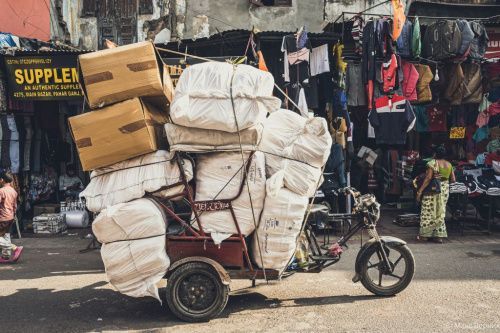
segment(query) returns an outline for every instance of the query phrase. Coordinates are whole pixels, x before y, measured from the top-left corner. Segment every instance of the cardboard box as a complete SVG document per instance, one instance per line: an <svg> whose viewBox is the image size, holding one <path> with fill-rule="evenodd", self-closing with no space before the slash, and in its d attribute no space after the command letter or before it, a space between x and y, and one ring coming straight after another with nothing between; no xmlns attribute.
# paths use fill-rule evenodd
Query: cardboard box
<svg viewBox="0 0 500 333"><path fill-rule="evenodd" d="M48 203L46 204L38 204L33 207L33 216L38 216L46 213L51 214L58 213L60 209L60 204L52 204Z"/></svg>
<svg viewBox="0 0 500 333"><path fill-rule="evenodd" d="M173 96L173 86L170 76L156 50L151 42L141 42L85 54L79 55L80 84L88 102L91 108L98 108L135 97L154 96L162 97L163 106L167 107Z"/></svg>
<svg viewBox="0 0 500 333"><path fill-rule="evenodd" d="M83 169L87 171L106 166L157 150L157 137L163 132L162 127L167 121L167 115L153 105L139 98L135 98L94 111L69 118L70 127L77 147Z"/></svg>

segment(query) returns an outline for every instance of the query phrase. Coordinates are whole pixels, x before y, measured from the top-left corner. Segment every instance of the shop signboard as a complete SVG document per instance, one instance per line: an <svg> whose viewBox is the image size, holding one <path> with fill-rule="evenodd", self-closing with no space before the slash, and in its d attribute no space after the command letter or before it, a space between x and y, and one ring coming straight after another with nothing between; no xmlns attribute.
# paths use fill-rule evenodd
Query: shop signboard
<svg viewBox="0 0 500 333"><path fill-rule="evenodd" d="M82 98L83 96L78 83L77 55L30 55L28 56L5 56L4 58L9 96L14 99L19 100L65 100Z"/></svg>
<svg viewBox="0 0 500 333"><path fill-rule="evenodd" d="M490 59L495 58L500 58L500 28L498 27L487 27L487 32L489 39L488 43L488 47L486 51L486 58Z"/></svg>
<svg viewBox="0 0 500 333"><path fill-rule="evenodd" d="M184 69L186 69L188 66L204 62L204 60L195 58L162 58L163 61L168 69L170 77L171 77L174 88L176 85L178 80ZM214 61L224 62L229 61L236 59L241 59L241 57L207 57L205 58Z"/></svg>

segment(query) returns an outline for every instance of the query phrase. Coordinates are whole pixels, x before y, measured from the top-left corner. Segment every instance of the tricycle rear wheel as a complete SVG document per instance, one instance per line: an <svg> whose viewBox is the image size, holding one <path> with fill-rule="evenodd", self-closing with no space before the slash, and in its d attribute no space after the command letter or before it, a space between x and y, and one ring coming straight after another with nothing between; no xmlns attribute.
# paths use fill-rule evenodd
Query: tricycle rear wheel
<svg viewBox="0 0 500 333"><path fill-rule="evenodd" d="M180 266L172 272L168 279L166 291L166 297L168 305L172 313L177 317L182 320L190 322L198 322L207 321L215 317L221 313L227 304L229 292L229 286L223 283L220 277L213 267L206 263L202 262L190 262Z"/></svg>

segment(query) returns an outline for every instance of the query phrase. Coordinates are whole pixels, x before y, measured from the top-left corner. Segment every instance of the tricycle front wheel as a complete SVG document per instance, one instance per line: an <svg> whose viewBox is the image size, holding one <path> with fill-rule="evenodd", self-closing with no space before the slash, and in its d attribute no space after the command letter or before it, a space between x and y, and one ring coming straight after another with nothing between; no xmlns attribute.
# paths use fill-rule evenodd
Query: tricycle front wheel
<svg viewBox="0 0 500 333"><path fill-rule="evenodd" d="M400 244L391 245L389 244L384 244L383 247L391 266L387 268L380 249L382 245L374 243L364 254L360 259L361 275L361 283L367 290L378 296L392 296L397 294L404 290L411 282L415 271L415 263L414 258L410 250L406 245Z"/></svg>
<svg viewBox="0 0 500 333"><path fill-rule="evenodd" d="M220 277L213 267L206 263L200 262L190 262L180 266L172 272L168 280L166 291L166 297L169 308L175 316L182 320L190 322L198 322L207 321L215 317L221 313L227 304L229 292L229 286L223 283Z"/></svg>

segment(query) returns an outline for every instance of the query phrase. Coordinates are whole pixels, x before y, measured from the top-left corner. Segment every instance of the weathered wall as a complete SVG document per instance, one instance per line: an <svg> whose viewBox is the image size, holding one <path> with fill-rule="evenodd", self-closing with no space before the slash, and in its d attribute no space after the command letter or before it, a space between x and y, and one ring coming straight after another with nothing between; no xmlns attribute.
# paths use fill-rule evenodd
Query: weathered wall
<svg viewBox="0 0 500 333"><path fill-rule="evenodd" d="M206 36L206 30L211 35L220 31L236 29L250 29L254 27L261 30L293 31L304 25L312 32L321 32L325 15L327 21L335 20L343 11L360 12L385 0L325 0L293 0L291 7L261 7L250 4L248 0L176 0L183 5L187 3L181 25L176 25L179 33L184 38L197 38ZM374 9L373 12L390 15L391 5L388 3Z"/></svg>
<svg viewBox="0 0 500 333"><path fill-rule="evenodd" d="M69 42L73 45L83 49L98 49L98 39L97 20L95 17L85 18L80 18L81 6L81 1L69 0L63 0L61 10L62 18L66 25L67 30L69 34Z"/></svg>
<svg viewBox="0 0 500 333"><path fill-rule="evenodd" d="M327 0L325 6L326 21L333 21L337 19L343 12L354 12L358 13L378 4L386 1L384 0ZM381 14L385 14L389 15L391 12L391 3L389 2L367 11L371 13ZM346 13L346 17L351 17L352 15L347 15Z"/></svg>

